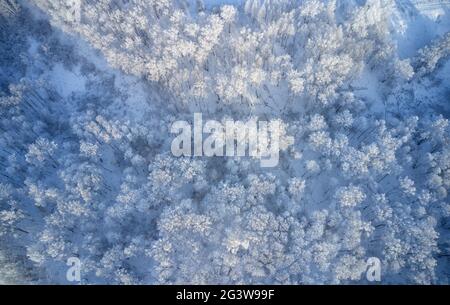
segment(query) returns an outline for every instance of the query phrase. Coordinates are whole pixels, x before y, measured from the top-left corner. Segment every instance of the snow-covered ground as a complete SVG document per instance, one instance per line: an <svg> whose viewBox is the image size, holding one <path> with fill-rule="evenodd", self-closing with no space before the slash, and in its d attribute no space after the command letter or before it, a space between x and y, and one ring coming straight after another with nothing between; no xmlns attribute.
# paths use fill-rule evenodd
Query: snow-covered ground
<svg viewBox="0 0 450 305"><path fill-rule="evenodd" d="M206 10L197 15L197 1L115 1L110 5L93 2L82 3L82 19L75 22L66 14L72 8L57 0L19 1L0 0L0 132L0 282L68 283L66 262L72 256L82 261L81 278L77 283L160 284L172 283L275 284L334 283L369 283L365 276L368 258L377 258L381 263L381 283L450 283L450 145L449 133L450 105L450 1L426 0L338 0L334 8L333 1L203 0ZM259 159L219 157L175 157L171 152L171 123L182 120L191 123L194 112L202 112L205 118L245 120L251 117L282 122L288 137L296 139L294 144L281 147L279 167L261 169Z"/></svg>

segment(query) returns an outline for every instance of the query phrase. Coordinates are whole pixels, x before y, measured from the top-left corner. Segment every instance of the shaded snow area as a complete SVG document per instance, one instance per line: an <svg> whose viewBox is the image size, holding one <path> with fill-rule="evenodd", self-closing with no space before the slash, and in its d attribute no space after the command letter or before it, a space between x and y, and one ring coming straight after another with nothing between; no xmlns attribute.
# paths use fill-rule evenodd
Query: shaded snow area
<svg viewBox="0 0 450 305"><path fill-rule="evenodd" d="M0 283L63 284L374 284L450 284L450 1L431 0L313 0L133 1L112 0L71 2L56 0L0 0ZM172 123L181 120L193 125L194 112L217 122L258 120L279 124L279 163L273 167L262 167L259 157L173 155ZM368 267L376 270L377 277L367 276ZM267 143L274 146L274 136Z"/></svg>

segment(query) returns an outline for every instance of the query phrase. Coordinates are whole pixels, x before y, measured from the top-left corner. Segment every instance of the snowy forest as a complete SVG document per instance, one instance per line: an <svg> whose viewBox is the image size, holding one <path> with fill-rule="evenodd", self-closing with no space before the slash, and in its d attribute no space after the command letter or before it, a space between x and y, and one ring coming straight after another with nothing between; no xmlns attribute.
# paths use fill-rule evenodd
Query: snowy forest
<svg viewBox="0 0 450 305"><path fill-rule="evenodd" d="M450 284L450 2L441 0L0 0L0 283L33 284L371 284L365 276L368 258L378 258L381 263L381 284ZM180 120L191 122L195 112L216 120L278 120L283 126L282 144L290 138L292 145L281 145L278 166L264 169L256 157L194 156L174 156L171 152L171 123ZM81 262L81 278L75 282L67 280L68 259L75 257Z"/></svg>

